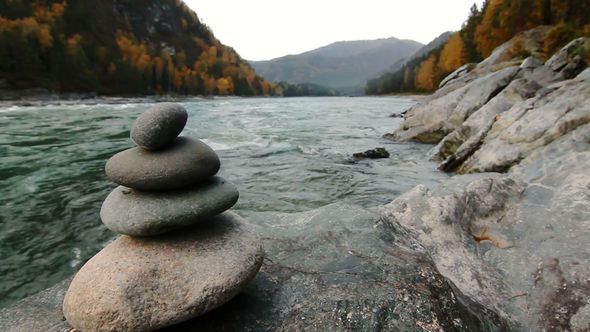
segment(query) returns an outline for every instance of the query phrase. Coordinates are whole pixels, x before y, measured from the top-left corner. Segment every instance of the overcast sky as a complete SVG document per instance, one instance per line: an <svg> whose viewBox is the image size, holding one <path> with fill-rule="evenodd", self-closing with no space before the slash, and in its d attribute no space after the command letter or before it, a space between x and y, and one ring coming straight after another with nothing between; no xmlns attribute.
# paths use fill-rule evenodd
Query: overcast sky
<svg viewBox="0 0 590 332"><path fill-rule="evenodd" d="M222 43L234 47L243 58L250 60L265 60L290 54L298 54L336 41L396 37L402 39L412 39L425 44L444 32L450 30L458 30L467 17L469 9L474 2L481 6L482 0L337 0L184 0L197 13L203 23L207 24Z"/></svg>

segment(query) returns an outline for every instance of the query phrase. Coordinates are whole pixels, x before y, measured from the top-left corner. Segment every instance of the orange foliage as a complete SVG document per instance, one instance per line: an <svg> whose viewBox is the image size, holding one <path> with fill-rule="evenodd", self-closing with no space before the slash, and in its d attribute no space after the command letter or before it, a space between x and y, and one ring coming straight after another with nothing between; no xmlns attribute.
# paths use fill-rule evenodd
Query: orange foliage
<svg viewBox="0 0 590 332"><path fill-rule="evenodd" d="M475 33L475 41L477 50L484 58L490 55L495 48L510 39L518 32L530 29L543 23L544 16L543 11L544 1L539 0L517 1L495 0L489 0L487 8L485 8L482 21L477 27Z"/></svg>
<svg viewBox="0 0 590 332"><path fill-rule="evenodd" d="M80 50L80 45L82 41L82 36L78 34L75 34L75 35L67 39L67 51L70 56L75 57L78 52L79 48Z"/></svg>
<svg viewBox="0 0 590 332"><path fill-rule="evenodd" d="M202 73L201 76L201 78L203 82L206 94L215 94L216 84L217 86L215 78L211 77L209 77L206 73Z"/></svg>
<svg viewBox="0 0 590 332"><path fill-rule="evenodd" d="M268 96L270 92L271 86L269 82L265 80L264 79L261 83L262 94L265 96Z"/></svg>
<svg viewBox="0 0 590 332"><path fill-rule="evenodd" d="M151 67L151 57L148 52L146 46L142 43L136 43L131 39L124 35L120 33L119 34L116 39L116 42L121 52L123 58L126 62L130 63L133 67L142 72L147 72Z"/></svg>
<svg viewBox="0 0 590 332"><path fill-rule="evenodd" d="M52 46L53 38L51 34L51 28L47 25L41 25L38 35L39 42L42 48L45 49L49 48Z"/></svg>
<svg viewBox="0 0 590 332"><path fill-rule="evenodd" d="M435 72L435 68L437 60L436 56L433 53L429 58L425 60L421 63L416 76L416 87L421 90L429 91L434 89L436 84Z"/></svg>
<svg viewBox="0 0 590 332"><path fill-rule="evenodd" d="M460 33L456 33L450 37L446 44L444 46L439 57L438 66L443 73L447 73L451 72L455 70L465 63L465 59L463 59L464 49L464 45L463 40Z"/></svg>
<svg viewBox="0 0 590 332"><path fill-rule="evenodd" d="M215 64L217 57L217 49L215 46L211 46L208 50L206 55L207 57L207 63L209 67L211 67Z"/></svg>
<svg viewBox="0 0 590 332"><path fill-rule="evenodd" d="M63 1L65 2L59 3L55 3L50 6L38 5L34 6L34 16L37 21L41 23L45 23L51 25L53 25L56 19L63 16L67 2Z"/></svg>
<svg viewBox="0 0 590 332"><path fill-rule="evenodd" d="M233 92L233 84L231 80L231 78L220 78L219 80L218 78L216 85L218 93L218 94L223 95L227 95Z"/></svg>

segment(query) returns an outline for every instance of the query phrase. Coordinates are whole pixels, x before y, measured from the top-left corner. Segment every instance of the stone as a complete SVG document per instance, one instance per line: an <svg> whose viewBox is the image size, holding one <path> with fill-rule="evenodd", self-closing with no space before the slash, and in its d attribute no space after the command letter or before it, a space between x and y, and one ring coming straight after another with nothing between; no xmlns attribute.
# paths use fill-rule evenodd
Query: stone
<svg viewBox="0 0 590 332"><path fill-rule="evenodd" d="M470 63L469 63L460 67L444 78L439 84L439 88L441 88L451 81L456 79L464 75L474 68L476 64Z"/></svg>
<svg viewBox="0 0 590 332"><path fill-rule="evenodd" d="M575 326L589 326L590 316L582 314L586 304L590 301L590 274L587 268L590 264L590 254L587 244L590 233L590 196L589 192L590 180L587 170L590 164L590 130L581 131L577 130L531 154L506 174L489 173L461 175L453 177L436 187L419 186L396 199L381 211L388 217L415 232L419 241L432 256L437 268L464 296L511 321L515 331L559 331L576 330Z"/></svg>
<svg viewBox="0 0 590 332"><path fill-rule="evenodd" d="M239 194L236 187L222 178L215 176L205 182L193 187L173 191L157 192L138 191L122 186L115 188L104 201L100 213L103 222L112 232L133 236L151 236L168 232L175 229L189 226L207 220L207 218L230 209L238 200Z"/></svg>
<svg viewBox="0 0 590 332"><path fill-rule="evenodd" d="M509 110L503 113L501 117L497 119L478 148L462 163L457 172L464 173L498 171L505 172L535 151L574 130L585 130L590 122L590 109L587 104L590 94L590 82L582 80L570 80L563 82L554 89L546 89L546 92L538 93L534 98L516 104Z"/></svg>
<svg viewBox="0 0 590 332"><path fill-rule="evenodd" d="M520 66L521 69L534 69L538 67L543 65L543 62L538 58L533 56L529 56L524 60L523 61Z"/></svg>
<svg viewBox="0 0 590 332"><path fill-rule="evenodd" d="M560 50L556 53L548 60L546 61L545 66L549 67L556 72L561 70L569 64L572 59L581 49L585 49L590 48L590 38L586 37L581 37L571 41Z"/></svg>
<svg viewBox="0 0 590 332"><path fill-rule="evenodd" d="M166 147L173 143L183 129L186 124L188 117L187 111L179 104L164 103L156 105L140 115L135 121L131 129L130 137L137 145L145 149L152 150L158 150Z"/></svg>
<svg viewBox="0 0 590 332"><path fill-rule="evenodd" d="M8 307L0 309L0 331L7 332L23 332L36 331L59 332L70 332L71 328L64 318L61 310L65 293L72 278L70 278L60 282L52 287L23 299Z"/></svg>
<svg viewBox="0 0 590 332"><path fill-rule="evenodd" d="M415 105L406 113L404 122L393 134L397 140L412 140L424 143L437 143L448 134L459 127L467 118L500 92L509 84L519 71L519 67L510 67L482 76L466 85L439 98Z"/></svg>
<svg viewBox="0 0 590 332"><path fill-rule="evenodd" d="M579 74L577 75L576 80L581 81L590 81L590 67L588 67Z"/></svg>
<svg viewBox="0 0 590 332"><path fill-rule="evenodd" d="M106 247L83 266L73 279L65 296L63 307L64 314L69 324L81 331L153 331L201 315L218 307L232 298L254 278L262 263L264 253L258 237L248 229L243 219L230 212L210 218L207 222L176 232L151 238L120 237Z"/></svg>
<svg viewBox="0 0 590 332"><path fill-rule="evenodd" d="M109 159L105 167L107 178L120 185L139 190L154 191L171 190L191 186L204 181L217 173L220 163L218 156L208 145L199 140L181 136L177 138L173 145L164 150L150 151L137 147L120 152Z"/></svg>
<svg viewBox="0 0 590 332"><path fill-rule="evenodd" d="M516 104L534 96L541 86L534 81L521 78L512 81L504 90L475 112L459 127L445 137L436 147L433 159L443 161L438 168L444 171L453 171L462 163L479 147L496 120L501 118L501 114L507 111Z"/></svg>
<svg viewBox="0 0 590 332"><path fill-rule="evenodd" d="M357 160L370 159L372 159L389 158L390 154L389 153L385 148L380 147L373 149L367 150L363 152L355 153L353 154L353 158Z"/></svg>

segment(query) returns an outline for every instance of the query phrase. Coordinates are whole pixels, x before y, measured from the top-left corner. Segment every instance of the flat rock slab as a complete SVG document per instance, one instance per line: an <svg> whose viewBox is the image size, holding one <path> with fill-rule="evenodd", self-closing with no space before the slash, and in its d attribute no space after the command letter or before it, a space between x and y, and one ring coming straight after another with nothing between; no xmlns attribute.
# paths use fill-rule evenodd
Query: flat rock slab
<svg viewBox="0 0 590 332"><path fill-rule="evenodd" d="M112 191L103 203L100 214L103 222L112 232L133 236L151 236L168 232L172 230L189 226L204 221L209 217L219 214L229 209L237 202L239 195L237 188L232 184L220 177L215 176L203 183L187 189L161 192L150 192L134 190L120 185Z"/></svg>
<svg viewBox="0 0 590 332"><path fill-rule="evenodd" d="M149 191L159 191L176 189L193 185L204 181L217 173L220 167L220 162L216 153L207 145L199 140L181 136L177 138L173 145L164 150L150 151L137 147L120 152L109 159L105 167L107 178L120 185L135 189Z"/></svg>
<svg viewBox="0 0 590 332"><path fill-rule="evenodd" d="M235 296L257 273L262 263L263 253L261 243L255 234L250 232L240 217L228 211L190 229L152 238L135 238L124 236L118 238L86 263L75 276L65 296L63 308L65 317L72 326L81 331L151 331L201 315L223 304Z"/></svg>
<svg viewBox="0 0 590 332"><path fill-rule="evenodd" d="M67 332L71 330L70 325L66 322L61 309L66 290L72 278L63 281L50 288L28 297L7 308L0 310L0 331L5 332Z"/></svg>
<svg viewBox="0 0 590 332"><path fill-rule="evenodd" d="M179 104L165 103L156 105L140 115L133 124L130 135L131 139L139 146L145 149L152 150L158 150L166 147L173 143L174 141L183 130L188 118L186 110Z"/></svg>

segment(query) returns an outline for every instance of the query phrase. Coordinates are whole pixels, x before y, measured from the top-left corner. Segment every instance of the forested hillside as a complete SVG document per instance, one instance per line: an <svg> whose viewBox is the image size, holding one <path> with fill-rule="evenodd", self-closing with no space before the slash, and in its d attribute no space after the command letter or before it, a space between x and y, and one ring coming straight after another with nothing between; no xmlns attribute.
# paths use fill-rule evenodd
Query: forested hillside
<svg viewBox="0 0 590 332"><path fill-rule="evenodd" d="M590 35L590 1L570 0L486 0L480 10L475 4L471 9L468 18L460 31L452 35L447 42L428 53L409 61L397 70L367 81L366 94L382 94L400 92L427 92L435 90L444 77L465 64L480 61L489 56L496 47L509 40L519 32L541 25L549 25L553 26L545 36L542 53L547 56L552 54L560 47L577 36ZM526 50L516 44L513 50L515 56L526 56Z"/></svg>
<svg viewBox="0 0 590 332"><path fill-rule="evenodd" d="M275 87L255 73L251 66L231 48L223 45L217 40L207 26L201 23L195 13L179 0L0 0L0 84L9 89L42 88L58 92L94 92L107 95L128 95L166 93L216 95L260 95L281 94L280 87Z"/></svg>

